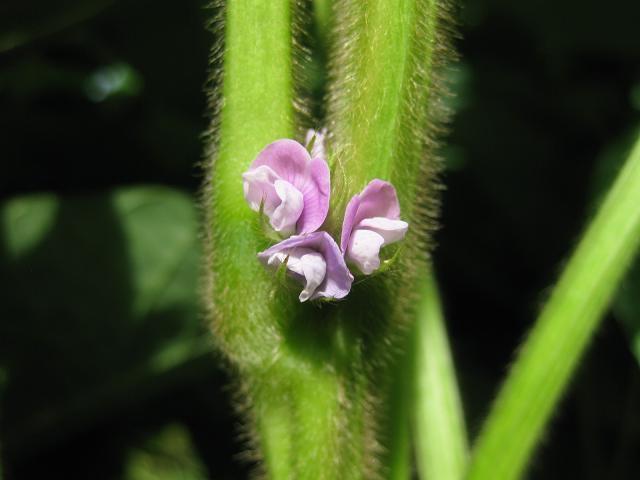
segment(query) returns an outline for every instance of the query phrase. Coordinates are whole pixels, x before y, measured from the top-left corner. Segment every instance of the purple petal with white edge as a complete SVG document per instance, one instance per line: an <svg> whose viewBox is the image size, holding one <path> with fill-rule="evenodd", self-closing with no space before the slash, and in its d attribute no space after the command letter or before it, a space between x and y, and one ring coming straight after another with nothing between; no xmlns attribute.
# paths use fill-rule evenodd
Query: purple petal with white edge
<svg viewBox="0 0 640 480"><path fill-rule="evenodd" d="M400 209L395 188L388 182L378 179L374 179L366 186L360 194L354 196L350 201L345 211L341 236L341 248L345 253L348 246L349 239L354 228L363 220L368 218L381 217L387 218L393 220L398 220L400 216Z"/></svg>
<svg viewBox="0 0 640 480"><path fill-rule="evenodd" d="M254 161L245 176L253 172L263 172L259 179L262 183L257 184L253 189L249 188L250 195L247 194L247 178L245 178L245 197L253 207L260 192L268 198L270 211L264 210L269 216L277 209L283 199L275 191L275 180L282 180L287 182L300 192L302 196L303 203L295 223L295 232L300 234L313 232L321 226L328 214L330 191L330 176L328 166L324 158L312 158L304 147L294 140L283 139L274 142L265 147ZM282 233L294 233L289 227L297 208L297 196L287 187L288 194L286 198L290 198L292 202L286 209L287 213L284 222L287 226L284 230L279 230L272 224L276 230ZM274 182L273 193L265 184L269 181ZM274 174L267 177L266 173L267 168ZM282 227L282 221L278 220L277 224Z"/></svg>
<svg viewBox="0 0 640 480"><path fill-rule="evenodd" d="M346 208L341 237L341 248L347 261L356 265L361 272L368 276L380 267L379 253L381 248L404 238L408 228L408 223L399 219L400 210L396 192L393 186L389 183L376 178L368 184L360 194L353 197Z"/></svg>
<svg viewBox="0 0 640 480"><path fill-rule="evenodd" d="M283 241L258 254L258 258L266 267L277 268L288 256L287 269L295 279L306 285L300 296L301 303L309 299L326 298L343 299L350 291L353 278L335 241L326 232L321 231L303 235L297 235ZM325 273L321 280L322 263L318 254L324 262Z"/></svg>

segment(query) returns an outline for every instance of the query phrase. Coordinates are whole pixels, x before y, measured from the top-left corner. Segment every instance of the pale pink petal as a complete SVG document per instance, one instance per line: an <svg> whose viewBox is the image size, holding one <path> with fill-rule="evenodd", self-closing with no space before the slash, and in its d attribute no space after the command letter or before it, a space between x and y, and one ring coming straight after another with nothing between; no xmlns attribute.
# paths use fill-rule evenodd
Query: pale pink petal
<svg viewBox="0 0 640 480"><path fill-rule="evenodd" d="M379 268L380 264L379 254L380 250L384 243L384 238L379 234L370 230L364 229L355 229L351 235L346 256L347 261L356 265L362 273L369 275Z"/></svg>
<svg viewBox="0 0 640 480"><path fill-rule="evenodd" d="M280 201L275 189L274 182L280 178L272 169L267 166L260 166L249 170L243 174L243 183L244 195L251 208L255 211L259 211L262 203L265 214L270 215L275 209Z"/></svg>
<svg viewBox="0 0 640 480"><path fill-rule="evenodd" d="M349 202L346 208L343 221L340 243L341 250L346 253L348 246L351 234L355 225L355 220L360 204L360 195L355 195Z"/></svg>
<svg viewBox="0 0 640 480"><path fill-rule="evenodd" d="M383 217L373 217L364 219L357 225L357 229L361 228L370 230L379 234L384 240L383 246L385 246L403 239L408 229L408 223L401 220L394 220Z"/></svg>
<svg viewBox="0 0 640 480"><path fill-rule="evenodd" d="M400 208L395 188L390 183L375 178L364 188L362 192L351 199L346 208L341 235L341 248L347 260L353 263L365 274L370 274L380 266L379 251L384 246L400 240L405 236L408 226L406 222L399 220L400 214Z"/></svg>
<svg viewBox="0 0 640 480"><path fill-rule="evenodd" d="M278 205L270 216L270 223L274 230L284 235L290 235L294 233L297 222L303 210L304 203L303 194L291 184L283 180L277 180L273 183L281 204Z"/></svg>
<svg viewBox="0 0 640 480"><path fill-rule="evenodd" d="M323 298L332 298L339 299L344 297L349 293L353 278L335 241L325 232L320 231L304 235L297 235L283 241L258 254L258 258L267 266L273 268L282 263L288 256L287 269L292 276L306 286L300 296L300 300ZM322 267L318 257L312 253L320 254L326 266L324 276L318 285L314 288L315 283L318 283ZM293 264L289 264L294 256Z"/></svg>
<svg viewBox="0 0 640 480"><path fill-rule="evenodd" d="M366 186L360 194L354 196L350 201L346 208L341 235L341 247L344 252L347 247L351 232L363 219L377 217L383 217L395 220L400 218L400 209L395 188L388 182L378 179L374 179Z"/></svg>
<svg viewBox="0 0 640 480"><path fill-rule="evenodd" d="M277 269L282 263L286 262L287 269L294 274L296 278L305 283L305 287L299 295L299 299L302 303L307 300L312 296L323 281L326 275L326 263L322 255L314 250L302 247L297 247L284 252L282 251L272 254L267 261L267 265Z"/></svg>
<svg viewBox="0 0 640 480"><path fill-rule="evenodd" d="M311 161L311 157L305 148L299 143L293 140L287 139L280 139L266 146L259 154L252 164L251 169L264 165L270 167L280 178L285 180L297 187L300 183L304 183L309 162Z"/></svg>
<svg viewBox="0 0 640 480"><path fill-rule="evenodd" d="M301 193L303 201L302 208L295 223L295 232L300 234L312 232L318 229L324 221L328 212L330 191L330 176L328 166L324 158L316 158L312 159L306 149L299 143L288 139L283 139L274 142L265 147L251 165L250 170L245 174L245 197L255 211L254 204L259 204L262 198L266 198L270 204L265 205L265 212L268 216L278 208L282 200L275 190L275 180L283 180L291 185ZM283 234L293 232L290 227L294 212L298 211L296 202L294 209L292 205L286 206L286 215L283 210L282 218L275 223L281 227L275 229ZM261 172L261 176L247 186L247 182L252 179L251 172Z"/></svg>

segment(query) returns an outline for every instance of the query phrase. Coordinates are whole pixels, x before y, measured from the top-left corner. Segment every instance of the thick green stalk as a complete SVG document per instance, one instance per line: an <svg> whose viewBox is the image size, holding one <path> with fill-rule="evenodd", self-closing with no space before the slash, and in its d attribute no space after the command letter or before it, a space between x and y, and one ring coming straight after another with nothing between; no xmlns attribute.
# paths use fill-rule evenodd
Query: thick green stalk
<svg viewBox="0 0 640 480"><path fill-rule="evenodd" d="M437 110L431 100L435 80L432 67L439 35L436 26L442 12L433 2L423 0L399 1L343 1L336 8L335 20L348 18L348 28L338 27L334 45L335 86L329 107L332 112L328 126L335 139L331 163L345 168L332 171L332 211L334 236L338 235L346 198L375 176L397 182L402 206L412 229L406 241L406 259L396 262L405 280L385 280L389 273L358 284L345 301L322 305L300 304L294 293L261 267L254 255L269 244L257 227L257 215L244 204L241 175L261 148L277 138L294 137L294 96L297 89L292 34L298 26L289 1L228 1L225 16L225 46L222 57L223 83L211 107L220 106L218 134L213 136L212 173L208 199L212 310L216 340L241 377L241 396L264 459L264 469L271 478L330 479L378 478L388 470L380 463L378 434L384 409L380 407L381 391L388 384L387 367L392 360L412 303L412 274L426 261L424 207L432 204L434 160L423 156ZM344 55L343 43L356 36L357 44ZM383 145L369 146L380 132L385 132ZM368 155L379 148L385 151L372 162ZM367 98L351 97L356 90ZM381 48L370 49L369 39ZM357 63L356 76L350 74ZM416 200L421 185L423 195ZM367 105L375 100L377 107Z"/></svg>
<svg viewBox="0 0 640 480"><path fill-rule="evenodd" d="M342 403L345 396L344 380L331 347L335 327L327 328L326 315L334 310L329 307L323 311L312 305L301 305L292 291L283 288L275 278L261 266L255 255L270 243L260 231L258 216L248 208L243 197L241 175L264 146L278 138L294 138L295 66L293 60L294 3L289 0L260 1L229 0L224 13L225 45L222 54L222 83L214 93L212 109L220 107L216 134L212 135L212 170L208 210L210 214L209 237L212 270L210 290L216 340L238 372L240 386L238 399L249 420L248 432L263 460L262 469L271 479L310 479L355 478L350 469L352 465L359 471L361 463L339 437L353 432L345 427L352 409Z"/></svg>
<svg viewBox="0 0 640 480"><path fill-rule="evenodd" d="M294 291L285 287L257 261L256 254L270 243L260 231L258 216L248 208L243 197L241 175L264 146L280 137L294 138L294 106L296 68L293 51L296 13L291 11L294 3L289 0L259 1L229 0L224 11L225 44L219 59L214 55L214 65L222 65L222 83L214 77L211 109L216 113L210 141L211 181L206 193L211 273L208 291L216 341L239 375L238 402L248 418L247 432L263 460L262 469L271 479L317 479L362 478L365 474L365 443L363 429L366 392L362 390L360 345L349 333L354 328L348 323L344 326L336 314L338 307L331 305L300 304Z"/></svg>
<svg viewBox="0 0 640 480"><path fill-rule="evenodd" d="M468 454L467 438L463 411L452 358L450 350L437 286L433 275L421 280L421 297L415 329L415 416L414 423L416 447L416 459L420 478L424 480L461 480L465 472Z"/></svg>
<svg viewBox="0 0 640 480"><path fill-rule="evenodd" d="M622 277L629 266L640 244L640 144L639 140L597 214L586 231L523 346L498 396L474 449L468 477L474 480L507 480L519 478L523 473L552 414L578 365L579 361L602 318Z"/></svg>
<svg viewBox="0 0 640 480"><path fill-rule="evenodd" d="M418 272L426 268L429 245L430 219L437 215L437 181L438 163L431 148L443 115L436 96L441 92L437 72L447 53L446 33L448 24L447 2L431 0L338 0L333 11L334 34L330 59L330 79L327 125L331 136L332 209L326 228L338 236L345 206L349 199L374 178L388 180L396 185L404 219L409 221L410 229L392 273L368 279L354 286L351 296L354 307L340 311L342 321L360 324L354 338L364 343L365 355L361 360L369 367L364 387L377 408L375 415L365 421L365 436L377 438L383 447L382 466L378 468L388 478L408 478L410 452L409 431L407 424L410 394L398 396L395 388L405 389L406 380L396 375L394 381L389 382L404 356L396 354L408 345L403 340L410 329L417 295L414 281ZM367 449L366 457L379 448L372 443ZM353 322L357 307L363 322Z"/></svg>
<svg viewBox="0 0 640 480"><path fill-rule="evenodd" d="M215 316L214 328L225 352L241 365L261 364L264 359L269 357L278 340L273 323L271 292L273 280L256 260L256 253L266 245L256 226L256 214L248 208L243 196L241 175L264 146L279 138L294 137L293 81L290 0L229 0L224 10L224 49L222 53L222 86L214 94L211 110L219 109L219 117L213 120L219 124L212 139L210 156L213 160L207 210L210 216L209 231L213 287L210 292Z"/></svg>
<svg viewBox="0 0 640 480"><path fill-rule="evenodd" d="M436 127L443 118L436 96L443 93L436 72L449 53L446 33L449 23L447 2L439 0L401 0L373 1L341 0L335 15L337 34L334 47L337 51L333 59L333 76L335 80L330 89L329 115L330 127L333 133L334 167L338 173L335 189L344 203L372 178L388 179L404 186L399 192L402 206L407 208L415 204L415 194L419 186L424 189L434 182L433 178L437 165L433 157L425 159L425 147L435 139ZM425 174L422 179L415 178L421 170Z"/></svg>
<svg viewBox="0 0 640 480"><path fill-rule="evenodd" d="M294 129L291 5L290 0L229 0L214 27L224 25L224 48L213 47L214 82L210 107L214 116L210 141L211 179L205 200L209 219L207 248L210 253L211 274L208 295L212 302L211 307L215 337L220 347L240 373L241 392L247 396L239 401L254 407L249 416L253 418L252 427L258 432L250 432L265 460L265 468L275 479L291 477L290 460L294 454L291 444L292 436L286 404L274 402L274 394L263 395L274 387L254 380L258 375L257 369L268 362L279 344L272 294L273 279L266 274L256 258L256 253L265 246L265 241L258 233L255 222L255 213L248 208L243 197L241 175L264 146L278 138L293 137Z"/></svg>
<svg viewBox="0 0 640 480"><path fill-rule="evenodd" d="M392 368L392 380L390 384L387 418L389 435L387 454L383 457L383 461L388 468L388 480L410 480L412 470L411 431L414 395L413 389L414 371L414 332L410 330L404 333L406 337L403 341L405 350Z"/></svg>

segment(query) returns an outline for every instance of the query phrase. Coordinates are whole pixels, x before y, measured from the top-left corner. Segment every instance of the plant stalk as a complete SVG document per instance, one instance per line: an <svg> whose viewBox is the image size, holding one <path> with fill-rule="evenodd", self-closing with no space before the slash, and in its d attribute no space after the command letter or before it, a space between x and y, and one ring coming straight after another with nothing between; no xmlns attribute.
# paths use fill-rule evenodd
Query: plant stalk
<svg viewBox="0 0 640 480"><path fill-rule="evenodd" d="M422 279L420 284L421 298L415 330L415 396L414 423L417 467L421 480L462 480L466 468L468 457L468 445L463 410L445 325L439 293L434 276L430 275Z"/></svg>
<svg viewBox="0 0 640 480"><path fill-rule="evenodd" d="M501 389L475 446L468 475L469 480L509 480L521 477L535 450L551 417L615 293L617 287L640 245L640 140L638 140L612 187L562 273L548 301L522 347Z"/></svg>

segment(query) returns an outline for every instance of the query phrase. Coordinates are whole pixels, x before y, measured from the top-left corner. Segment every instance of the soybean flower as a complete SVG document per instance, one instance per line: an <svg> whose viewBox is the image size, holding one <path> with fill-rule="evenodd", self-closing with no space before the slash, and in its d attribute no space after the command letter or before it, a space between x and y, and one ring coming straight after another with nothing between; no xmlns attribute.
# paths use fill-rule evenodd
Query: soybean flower
<svg viewBox="0 0 640 480"><path fill-rule="evenodd" d="M272 228L284 237L296 233L300 234L313 232L319 228L325 220L329 206L330 184L330 172L324 157L312 157L303 145L293 140L281 139L270 144L262 150L243 176L244 195L251 208L256 211L262 210L268 217Z"/></svg>
<svg viewBox="0 0 640 480"><path fill-rule="evenodd" d="M362 273L369 275L380 267L379 251L382 247L403 239L408 229L408 224L400 219L400 208L395 188L388 182L374 178L363 190L360 194L354 196L347 206L344 217L341 238L341 248L347 261L357 266Z"/></svg>

